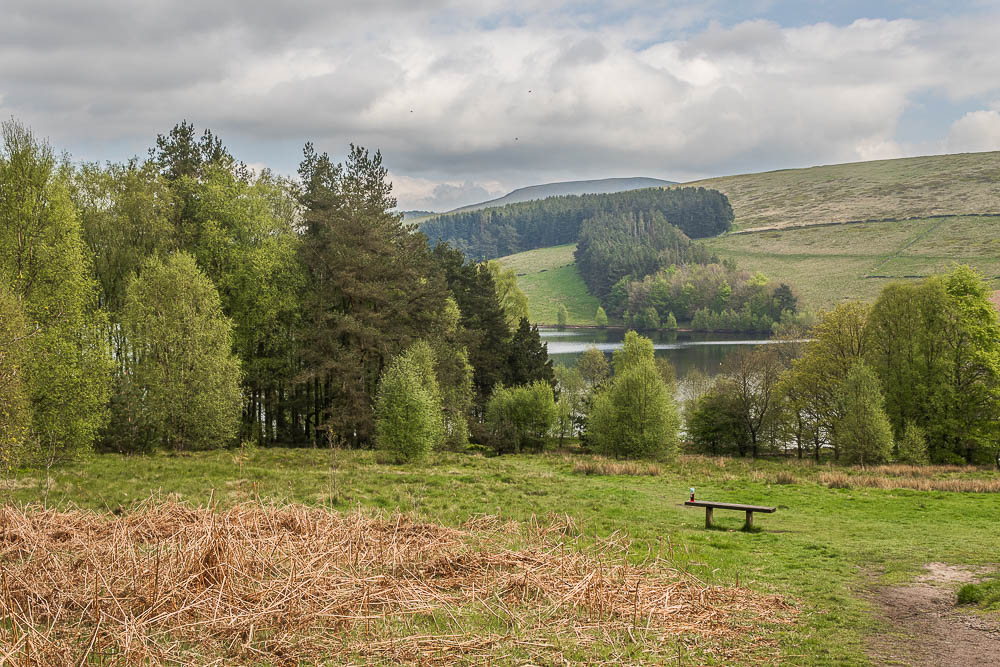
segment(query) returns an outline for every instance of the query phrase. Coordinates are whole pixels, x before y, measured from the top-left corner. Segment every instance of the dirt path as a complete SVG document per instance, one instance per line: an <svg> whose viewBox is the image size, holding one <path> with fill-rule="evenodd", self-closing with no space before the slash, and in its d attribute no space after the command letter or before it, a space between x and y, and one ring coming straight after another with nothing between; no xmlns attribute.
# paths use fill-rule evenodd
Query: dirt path
<svg viewBox="0 0 1000 667"><path fill-rule="evenodd" d="M882 587L876 590L873 601L879 606L888 627L870 641L869 653L876 664L885 665L936 666L941 665L1000 665L1000 624L963 611L955 605L955 593L962 584L979 580L982 573L980 569L936 563L926 565L926 572L911 584L894 587Z"/></svg>

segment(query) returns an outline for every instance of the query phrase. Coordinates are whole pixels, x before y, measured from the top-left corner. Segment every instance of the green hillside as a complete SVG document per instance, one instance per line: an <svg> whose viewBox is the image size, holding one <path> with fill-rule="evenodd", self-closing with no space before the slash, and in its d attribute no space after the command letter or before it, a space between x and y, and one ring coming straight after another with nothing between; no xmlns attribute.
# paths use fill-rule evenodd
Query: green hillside
<svg viewBox="0 0 1000 667"><path fill-rule="evenodd" d="M734 232L703 241L722 258L734 258L739 266L794 285L808 308L826 308L844 300L872 300L886 283L895 279L915 279L947 270L954 263L967 263L985 274L995 289L1000 289L1000 217L980 214L1000 214L1000 151L865 162L724 177L687 184L717 189L727 194L735 212ZM554 322L558 301L565 301L575 322L591 322L597 300L585 300L586 292L577 272L572 269L572 244L513 255L503 259L523 274L519 282L529 296L535 321Z"/></svg>
<svg viewBox="0 0 1000 667"><path fill-rule="evenodd" d="M762 272L768 276L795 285L809 308L827 308L841 301L861 299L872 300L886 283L895 279L914 279L945 271L955 262L972 265L990 278L995 289L1000 289L1000 217L948 217L894 222L880 222L764 231L742 234L734 234L707 240L707 244L720 256L734 258L742 268Z"/></svg>
<svg viewBox="0 0 1000 667"><path fill-rule="evenodd" d="M575 265L574 256L575 244L567 244L509 255L498 259L505 267L514 269L518 275L518 285L529 299L529 307L532 323L555 324L557 320L557 310L560 303L565 304L569 314L568 323L572 325L593 325L595 312L600 302L590 295Z"/></svg>
<svg viewBox="0 0 1000 667"><path fill-rule="evenodd" d="M1000 151L908 158L793 169L707 179L683 185L716 189L727 195L736 215L734 229L798 226L821 223L884 219L923 218L939 215L1000 213Z"/></svg>

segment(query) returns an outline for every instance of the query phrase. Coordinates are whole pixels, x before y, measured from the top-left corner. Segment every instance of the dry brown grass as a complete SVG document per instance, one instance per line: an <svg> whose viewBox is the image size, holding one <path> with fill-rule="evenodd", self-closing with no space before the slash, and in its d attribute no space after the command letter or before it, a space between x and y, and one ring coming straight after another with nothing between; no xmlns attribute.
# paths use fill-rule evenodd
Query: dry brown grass
<svg viewBox="0 0 1000 667"><path fill-rule="evenodd" d="M871 474L850 475L845 473L820 473L820 483L832 488L861 488L906 489L925 491L942 491L980 493L1000 493L1000 478L932 478L924 476L895 476Z"/></svg>
<svg viewBox="0 0 1000 667"><path fill-rule="evenodd" d="M404 515L364 516L293 506L276 508L246 503L221 512L170 503L148 504L118 516L85 511L0 508L0 663L42 665L101 664L288 664L396 662L439 664L504 660L519 653L538 663L564 662L563 651L598 650L602 660L628 659L622 647L635 646L645 660L663 662L676 656L678 641L729 664L748 651L774 657L775 645L757 619L789 623L795 613L783 600L739 588L709 586L656 556L637 567L624 559L629 543L619 534L586 549L575 549L565 536L578 532L570 517L554 517L517 524L490 516L474 518L463 530L418 522Z"/></svg>
<svg viewBox="0 0 1000 667"><path fill-rule="evenodd" d="M970 465L920 465L898 464L890 464L870 467L864 469L868 473L879 476L913 477L917 478L926 477L933 477L944 474L961 473L973 473L983 469Z"/></svg>
<svg viewBox="0 0 1000 667"><path fill-rule="evenodd" d="M798 479L794 475L786 471L780 471L775 475L774 482L776 484L798 484Z"/></svg>
<svg viewBox="0 0 1000 667"><path fill-rule="evenodd" d="M621 475L644 476L660 476L661 468L654 463L631 461L616 461L600 459L592 459L575 462L572 472L587 475Z"/></svg>

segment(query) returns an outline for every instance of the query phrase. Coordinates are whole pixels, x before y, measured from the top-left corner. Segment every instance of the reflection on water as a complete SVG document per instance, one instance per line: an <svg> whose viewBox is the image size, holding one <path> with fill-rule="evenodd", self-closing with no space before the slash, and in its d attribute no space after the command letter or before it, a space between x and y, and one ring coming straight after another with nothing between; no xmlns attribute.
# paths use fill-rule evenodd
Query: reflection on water
<svg viewBox="0 0 1000 667"><path fill-rule="evenodd" d="M680 332L665 332L660 334L652 333L643 334L652 338L656 356L668 358L675 367L678 378L682 378L695 367L710 376L718 373L726 356L738 346L772 344L776 342L762 337L739 334ZM555 364L575 365L577 357L587 348L593 346L609 355L621 347L625 332L619 329L581 329L560 331L553 329L540 329L540 335L547 344L549 356Z"/></svg>

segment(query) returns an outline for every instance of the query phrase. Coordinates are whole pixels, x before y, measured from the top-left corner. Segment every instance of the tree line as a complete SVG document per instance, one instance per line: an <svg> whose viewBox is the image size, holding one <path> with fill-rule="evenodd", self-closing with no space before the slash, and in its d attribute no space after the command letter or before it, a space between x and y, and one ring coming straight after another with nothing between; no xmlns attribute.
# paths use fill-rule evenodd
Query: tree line
<svg viewBox="0 0 1000 667"><path fill-rule="evenodd" d="M807 321L799 312L799 299L788 284L770 281L763 275L740 271L732 260L721 261L700 244L694 243L679 229L658 213L646 216L627 212L600 215L583 223L575 255L577 268L591 293L599 298L607 315L624 321L626 326L641 330L676 328L679 321L688 322L693 329L704 330L769 331L780 322Z"/></svg>
<svg viewBox="0 0 1000 667"><path fill-rule="evenodd" d="M420 229L432 242L443 241L450 243L472 259L489 259L538 248L574 243L581 237L582 229L588 222L627 215L644 219L655 218L666 220L689 238L705 238L723 233L731 229L734 214L726 196L714 189L682 188L651 188L608 194L591 194L562 196L470 211L443 214L423 222Z"/></svg>
<svg viewBox="0 0 1000 667"><path fill-rule="evenodd" d="M688 435L697 448L708 453L748 455L793 450L800 456L820 458L821 452L830 451L836 459L865 464L882 462L1000 464L1000 324L985 280L968 266L958 266L949 275L931 277L919 282L892 282L884 288L874 304L850 303L821 314L811 331L789 329L789 343L737 350L726 359L724 371L713 383L692 379L685 410Z"/></svg>
<svg viewBox="0 0 1000 667"><path fill-rule="evenodd" d="M415 348L413 366L433 371L443 405L442 432L450 446L459 447L478 429L494 387L554 378L537 330L528 324L526 302L512 271L470 261L447 244L431 248L425 236L401 223L379 153L353 146L342 164L306 144L297 180L252 171L233 157L217 136L185 122L158 136L147 157L106 164L72 164L16 121L4 123L0 162L0 455L6 468L25 462L55 463L94 449L134 452L162 448L178 450L222 446L242 437L262 444L371 446L376 438L376 393L394 359Z"/></svg>

